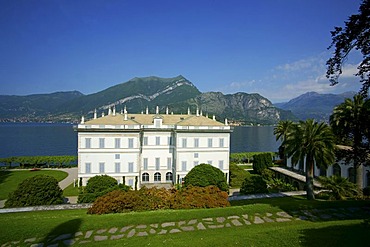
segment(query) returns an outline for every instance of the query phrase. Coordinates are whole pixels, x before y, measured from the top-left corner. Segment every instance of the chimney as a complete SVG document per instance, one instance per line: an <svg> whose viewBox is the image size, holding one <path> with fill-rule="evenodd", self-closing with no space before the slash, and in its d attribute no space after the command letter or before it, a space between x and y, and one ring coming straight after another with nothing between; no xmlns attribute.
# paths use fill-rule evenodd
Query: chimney
<svg viewBox="0 0 370 247"><path fill-rule="evenodd" d="M84 116L82 116L81 120L81 124L84 124L85 122Z"/></svg>
<svg viewBox="0 0 370 247"><path fill-rule="evenodd" d="M125 104L124 109L124 113L127 114L127 108Z"/></svg>
<svg viewBox="0 0 370 247"><path fill-rule="evenodd" d="M113 114L112 113L111 107L109 107L108 114L109 115Z"/></svg>
<svg viewBox="0 0 370 247"><path fill-rule="evenodd" d="M216 118L214 114L213 116L213 120L216 121Z"/></svg>
<svg viewBox="0 0 370 247"><path fill-rule="evenodd" d="M116 108L117 107L113 106L113 116L117 115L116 114Z"/></svg>
<svg viewBox="0 0 370 247"><path fill-rule="evenodd" d="M128 114L126 113L124 113L124 120L127 121L128 119Z"/></svg>
<svg viewBox="0 0 370 247"><path fill-rule="evenodd" d="M166 110L166 115L170 114L169 113L169 109L167 105Z"/></svg>
<svg viewBox="0 0 370 247"><path fill-rule="evenodd" d="M200 115L203 116L203 112L204 111L200 110Z"/></svg>
<svg viewBox="0 0 370 247"><path fill-rule="evenodd" d="M191 115L189 106L188 109L188 115Z"/></svg>
<svg viewBox="0 0 370 247"><path fill-rule="evenodd" d="M156 114L159 114L159 106L156 106Z"/></svg>
<svg viewBox="0 0 370 247"><path fill-rule="evenodd" d="M149 114L148 105L146 108L146 114Z"/></svg>
<svg viewBox="0 0 370 247"><path fill-rule="evenodd" d="M199 115L199 108L197 106L196 113L197 118Z"/></svg>
<svg viewBox="0 0 370 247"><path fill-rule="evenodd" d="M95 108L94 113L94 119L97 119L97 110Z"/></svg>
<svg viewBox="0 0 370 247"><path fill-rule="evenodd" d="M225 125L227 126L228 125L228 121L226 117L225 119Z"/></svg>
<svg viewBox="0 0 370 247"><path fill-rule="evenodd" d="M102 117L106 116L105 115L104 110L102 113Z"/></svg>

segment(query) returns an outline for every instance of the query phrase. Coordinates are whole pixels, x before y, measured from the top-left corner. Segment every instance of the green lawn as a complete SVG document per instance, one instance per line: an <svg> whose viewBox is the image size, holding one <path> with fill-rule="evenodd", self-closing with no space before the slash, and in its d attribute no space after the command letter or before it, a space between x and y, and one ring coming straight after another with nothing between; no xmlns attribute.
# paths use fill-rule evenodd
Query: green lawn
<svg viewBox="0 0 370 247"><path fill-rule="evenodd" d="M106 232L101 235L107 234L108 230L115 228L119 229L130 225L148 227L152 224L162 224L166 222L188 222L194 219L200 219L224 217L225 218L237 215L248 215L252 220L257 214L261 217L267 213L276 214L282 211L288 212L294 216L294 212L300 210L328 210L334 208L344 209L361 208L370 205L370 201L344 201L336 202L316 201L312 202L299 198L280 198L243 201L232 203L240 205L226 208L187 210L169 210L146 212L135 212L122 214L98 215L87 215L85 210L66 210L0 214L0 245L16 240L23 241L30 238L35 238L45 240L52 236L58 236L62 234L80 232L83 237L91 230L95 235L99 235L99 231ZM220 229L212 229L187 231L171 234L127 237L117 240L91 241L87 246L161 246L165 245L172 246L298 246L368 246L368 234L370 227L363 225L362 214L348 217L344 220L332 219L315 221L309 220L294 220L286 222L268 222L261 224L256 224L227 227ZM363 218L369 217L368 213Z"/></svg>
<svg viewBox="0 0 370 247"><path fill-rule="evenodd" d="M79 192L79 190L77 186L75 187L73 183L71 184L66 188L63 191L63 196L67 197L70 196L78 196Z"/></svg>
<svg viewBox="0 0 370 247"><path fill-rule="evenodd" d="M60 181L67 177L68 174L66 172L55 170L42 170L38 171L22 170L1 170L0 173L0 200L4 200L7 199L9 193L15 190L20 182L30 177L41 174L55 177L58 181Z"/></svg>

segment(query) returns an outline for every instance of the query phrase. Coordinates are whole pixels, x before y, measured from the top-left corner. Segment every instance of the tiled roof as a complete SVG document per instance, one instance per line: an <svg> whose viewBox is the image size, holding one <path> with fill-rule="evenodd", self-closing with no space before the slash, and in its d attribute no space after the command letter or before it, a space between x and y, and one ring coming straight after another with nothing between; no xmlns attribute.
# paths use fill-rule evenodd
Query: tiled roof
<svg viewBox="0 0 370 247"><path fill-rule="evenodd" d="M124 114L117 114L115 115L106 115L106 116L90 120L85 122L85 125L137 125L135 124L144 125L152 125L155 118L161 118L163 122L161 123L164 125L169 125L192 126L223 126L224 124L220 122L216 121L204 116L187 115L183 115L175 114L177 115L168 114L170 115L162 114L127 114L127 120L125 120Z"/></svg>

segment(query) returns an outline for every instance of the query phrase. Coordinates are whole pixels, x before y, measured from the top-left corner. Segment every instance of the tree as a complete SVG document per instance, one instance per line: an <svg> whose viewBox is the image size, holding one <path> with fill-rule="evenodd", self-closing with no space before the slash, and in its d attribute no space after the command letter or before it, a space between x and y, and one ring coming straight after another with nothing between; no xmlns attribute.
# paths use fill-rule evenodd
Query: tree
<svg viewBox="0 0 370 247"><path fill-rule="evenodd" d="M107 175L100 175L96 176L95 176L89 179L86 186L86 192L89 193L97 193L102 192L108 189L115 187L118 183L116 179Z"/></svg>
<svg viewBox="0 0 370 247"><path fill-rule="evenodd" d="M364 0L359 8L359 14L354 14L349 17L348 21L345 21L345 27L335 27L335 31L331 31L332 38L332 42L328 49L335 47L333 55L330 59L327 60L327 71L326 75L332 85L337 85L339 77L342 73L342 66L348 55L353 49L359 50L362 53L363 59L358 68L358 72L354 75L359 76L363 86L360 92L364 95L367 95L370 85L370 12L370 0Z"/></svg>
<svg viewBox="0 0 370 247"><path fill-rule="evenodd" d="M293 124L293 122L289 120L285 120L283 121L279 121L278 125L274 128L274 134L276 137L276 141L281 140L282 142L282 143L279 148L279 155L284 161L285 166L286 164L286 158L284 154L285 153L285 149L283 145L284 140L285 140L287 135Z"/></svg>
<svg viewBox="0 0 370 247"><path fill-rule="evenodd" d="M9 197L5 204L5 207L21 207L25 206L48 205L61 204L64 202L63 193L61 189L58 184L58 181L53 177L46 175L36 175L36 176L26 179L18 185L17 189L9 194Z"/></svg>
<svg viewBox="0 0 370 247"><path fill-rule="evenodd" d="M347 198L348 197L353 197L357 195L358 193L356 186L347 179L340 176L333 176L329 177L319 177L318 180L325 189L329 190L328 195L329 193L329 199L332 200L343 200Z"/></svg>
<svg viewBox="0 0 370 247"><path fill-rule="evenodd" d="M355 95L353 100L347 99L341 104L334 108L333 113L330 117L330 124L334 133L338 138L341 144L352 147L348 149L342 149L341 154L347 161L352 160L356 171L356 183L358 188L361 189L363 185L363 164L365 164L368 158L369 152L369 124L370 106L369 99L365 101L362 95Z"/></svg>
<svg viewBox="0 0 370 247"><path fill-rule="evenodd" d="M306 183L307 199L311 200L315 199L313 188L313 184L314 164L321 168L325 168L334 163L335 157L335 147L334 136L329 126L324 123L318 123L310 119L305 121L301 121L297 124L293 125L286 137L283 144L286 149L286 156L292 158L292 163L295 164L304 159L306 164Z"/></svg>
<svg viewBox="0 0 370 247"><path fill-rule="evenodd" d="M270 166L272 166L272 158L271 153L262 153L253 156L253 169L257 174L261 174L263 170L269 167Z"/></svg>
<svg viewBox="0 0 370 247"><path fill-rule="evenodd" d="M226 179L224 173L220 170L219 169L208 164L200 164L191 169L187 175L185 177L184 187L190 186L205 187L212 185L216 186L223 191L228 191L228 187Z"/></svg>

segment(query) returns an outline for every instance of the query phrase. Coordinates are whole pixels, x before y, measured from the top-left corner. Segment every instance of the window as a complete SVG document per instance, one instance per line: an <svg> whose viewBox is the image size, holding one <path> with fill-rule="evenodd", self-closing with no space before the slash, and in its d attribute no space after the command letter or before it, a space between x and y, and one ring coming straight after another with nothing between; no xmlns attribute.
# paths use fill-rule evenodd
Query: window
<svg viewBox="0 0 370 247"><path fill-rule="evenodd" d="M129 179L128 181L128 185L132 187L133 187L133 179Z"/></svg>
<svg viewBox="0 0 370 247"><path fill-rule="evenodd" d="M156 170L160 170L160 158L155 158L155 164Z"/></svg>
<svg viewBox="0 0 370 247"><path fill-rule="evenodd" d="M208 145L209 149L211 147L213 147L213 139L212 138L208 138Z"/></svg>
<svg viewBox="0 0 370 247"><path fill-rule="evenodd" d="M120 173L120 164L121 163L117 162L115 164L115 173Z"/></svg>
<svg viewBox="0 0 370 247"><path fill-rule="evenodd" d="M218 165L220 170L223 170L224 168L224 161L223 160L219 160L219 164Z"/></svg>
<svg viewBox="0 0 370 247"><path fill-rule="evenodd" d="M168 137L167 140L168 140L168 144L169 146L172 145L172 137Z"/></svg>
<svg viewBox="0 0 370 247"><path fill-rule="evenodd" d="M85 173L91 173L91 163L85 163Z"/></svg>
<svg viewBox="0 0 370 247"><path fill-rule="evenodd" d="M129 138L128 141L128 147L130 148L134 148L134 139L133 138Z"/></svg>
<svg viewBox="0 0 370 247"><path fill-rule="evenodd" d="M115 147L116 149L121 148L121 146L120 143L121 145L120 139L121 138L115 138Z"/></svg>
<svg viewBox="0 0 370 247"><path fill-rule="evenodd" d="M199 158L199 153L194 153L194 158Z"/></svg>
<svg viewBox="0 0 370 247"><path fill-rule="evenodd" d="M99 163L99 173L104 173L105 171L105 163L101 162L103 163Z"/></svg>
<svg viewBox="0 0 370 247"><path fill-rule="evenodd" d="M224 147L224 138L220 138L219 141L219 147Z"/></svg>
<svg viewBox="0 0 370 247"><path fill-rule="evenodd" d="M154 175L154 182L160 182L161 180L161 174L158 172L157 171Z"/></svg>
<svg viewBox="0 0 370 247"><path fill-rule="evenodd" d="M156 137L156 143L155 141L156 145L160 145L160 137Z"/></svg>
<svg viewBox="0 0 370 247"><path fill-rule="evenodd" d="M86 138L85 141L85 148L91 148L91 138Z"/></svg>
<svg viewBox="0 0 370 247"><path fill-rule="evenodd" d="M194 147L198 148L199 146L199 138L195 138L194 141Z"/></svg>
<svg viewBox="0 0 370 247"><path fill-rule="evenodd" d="M340 168L339 163L338 165L337 163L333 165L333 175L337 176L341 176L341 166Z"/></svg>
<svg viewBox="0 0 370 247"><path fill-rule="evenodd" d="M149 182L149 174L147 173L143 173L142 176L142 182Z"/></svg>
<svg viewBox="0 0 370 247"><path fill-rule="evenodd" d="M208 160L207 163L208 164L212 165L212 160Z"/></svg>
<svg viewBox="0 0 370 247"><path fill-rule="evenodd" d="M162 123L162 119L156 119L154 120L155 126L156 128L160 128Z"/></svg>
<svg viewBox="0 0 370 247"><path fill-rule="evenodd" d="M186 138L182 138L182 147L185 148L187 147L187 139Z"/></svg>
<svg viewBox="0 0 370 247"><path fill-rule="evenodd" d="M172 169L172 159L171 158L167 158L167 169L170 170Z"/></svg>
<svg viewBox="0 0 370 247"><path fill-rule="evenodd" d="M115 154L115 159L120 159L120 154Z"/></svg>
<svg viewBox="0 0 370 247"><path fill-rule="evenodd" d="M172 172L167 172L166 175L166 181L172 181Z"/></svg>
<svg viewBox="0 0 370 247"><path fill-rule="evenodd" d="M148 158L144 158L143 161L143 168L144 170L148 170Z"/></svg>
<svg viewBox="0 0 370 247"><path fill-rule="evenodd" d="M182 171L186 171L187 167L187 162L186 161L182 161Z"/></svg>
<svg viewBox="0 0 370 247"><path fill-rule="evenodd" d="M99 148L105 148L105 138L99 138Z"/></svg>
<svg viewBox="0 0 370 247"><path fill-rule="evenodd" d="M199 161L194 161L194 166L195 166L199 165Z"/></svg>
<svg viewBox="0 0 370 247"><path fill-rule="evenodd" d="M133 173L134 171L134 163L133 162L129 162L128 165L128 171L129 173Z"/></svg>
<svg viewBox="0 0 370 247"><path fill-rule="evenodd" d="M148 145L148 137L144 137L143 141L143 145L146 145L144 146Z"/></svg>

